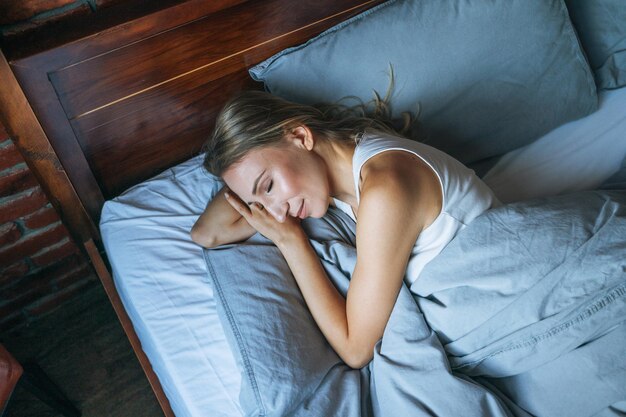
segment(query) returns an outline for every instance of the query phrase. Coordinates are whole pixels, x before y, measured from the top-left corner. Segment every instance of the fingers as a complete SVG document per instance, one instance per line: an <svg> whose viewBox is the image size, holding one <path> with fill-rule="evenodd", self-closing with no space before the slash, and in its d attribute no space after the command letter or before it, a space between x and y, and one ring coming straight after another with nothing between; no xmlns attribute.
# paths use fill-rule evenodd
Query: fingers
<svg viewBox="0 0 626 417"><path fill-rule="evenodd" d="M231 206L244 217L248 216L250 214L250 210L248 206L244 203L238 197L229 190L225 192L224 196Z"/></svg>
<svg viewBox="0 0 626 417"><path fill-rule="evenodd" d="M250 221L251 216L256 216L257 218L261 218L272 215L266 210L262 204L256 202L249 204L245 203L235 194L229 190L224 193L224 196L234 209L238 212L245 218Z"/></svg>
<svg viewBox="0 0 626 417"><path fill-rule="evenodd" d="M253 203L249 206L250 208L253 213L260 213L264 211L264 206L259 203L255 203L257 202Z"/></svg>

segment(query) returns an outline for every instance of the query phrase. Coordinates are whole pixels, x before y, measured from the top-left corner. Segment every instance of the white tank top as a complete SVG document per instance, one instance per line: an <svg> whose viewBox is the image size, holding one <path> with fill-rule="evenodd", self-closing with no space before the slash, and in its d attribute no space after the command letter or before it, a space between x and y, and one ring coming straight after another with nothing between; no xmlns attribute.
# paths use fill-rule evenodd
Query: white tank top
<svg viewBox="0 0 626 417"><path fill-rule="evenodd" d="M357 204L360 200L360 175L363 165L371 158L385 151L400 150L411 153L422 159L436 174L440 183L443 197L442 210L436 219L420 233L412 250L406 273L405 280L411 289L425 265L437 255L452 239L465 226L484 211L499 204L491 190L476 176L474 172L452 157L432 147L412 140L379 133L366 133L357 144L352 161ZM352 208L349 204L335 199L335 205L356 221Z"/></svg>

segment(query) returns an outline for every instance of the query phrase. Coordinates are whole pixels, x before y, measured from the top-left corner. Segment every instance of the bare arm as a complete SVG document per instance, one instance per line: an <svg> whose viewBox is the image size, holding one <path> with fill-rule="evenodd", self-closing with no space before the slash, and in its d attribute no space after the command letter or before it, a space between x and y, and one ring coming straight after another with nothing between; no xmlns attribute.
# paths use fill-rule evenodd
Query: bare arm
<svg viewBox="0 0 626 417"><path fill-rule="evenodd" d="M441 193L437 178L428 167L417 165L408 153L399 157L389 154L384 156L363 175L362 197L358 210L357 235L357 261L346 299L342 298L326 277L319 261L315 267L313 257L317 258L312 249L304 250L304 243L279 246L292 270L307 303L318 325L333 347L346 363L352 367L359 368L367 364L372 358L374 345L382 336L402 283L411 251L420 232L434 220L441 210Z"/></svg>
<svg viewBox="0 0 626 417"><path fill-rule="evenodd" d="M192 228L191 233L191 237L193 241L204 247L210 248L224 244L238 242L247 239L257 232L248 223L228 202L223 196L228 187L223 187L213 199L209 203Z"/></svg>
<svg viewBox="0 0 626 417"><path fill-rule="evenodd" d="M386 152L368 162L369 168L363 175L362 197L358 211L357 240L357 261L346 299L342 297L328 278L317 256L302 229L288 222L280 224L274 221L269 214L255 206L249 208L240 202L232 201L239 211L262 233L274 241L287 261L307 304L318 326L340 357L350 366L356 368L362 367L371 360L375 343L381 338L401 286L411 250L420 232L436 218L441 209L441 190L436 175L425 165L407 153L397 154Z"/></svg>

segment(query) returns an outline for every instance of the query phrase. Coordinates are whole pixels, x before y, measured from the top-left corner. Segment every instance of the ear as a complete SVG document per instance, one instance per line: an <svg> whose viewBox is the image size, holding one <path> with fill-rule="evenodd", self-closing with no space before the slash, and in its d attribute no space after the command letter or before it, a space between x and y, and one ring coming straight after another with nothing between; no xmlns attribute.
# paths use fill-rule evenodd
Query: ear
<svg viewBox="0 0 626 417"><path fill-rule="evenodd" d="M312 150L315 144L315 139L311 130L307 126L303 125L299 125L291 130L289 138L295 144L303 147L308 150Z"/></svg>

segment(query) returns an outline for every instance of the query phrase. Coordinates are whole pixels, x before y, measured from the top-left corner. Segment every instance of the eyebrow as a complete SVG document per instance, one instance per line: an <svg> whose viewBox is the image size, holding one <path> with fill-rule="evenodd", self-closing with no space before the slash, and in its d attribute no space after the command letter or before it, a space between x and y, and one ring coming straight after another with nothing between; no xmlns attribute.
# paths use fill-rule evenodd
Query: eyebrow
<svg viewBox="0 0 626 417"><path fill-rule="evenodd" d="M259 176L258 176L254 182L253 187L252 194L255 195L257 194L257 186L259 181L262 177L266 170L263 170Z"/></svg>

